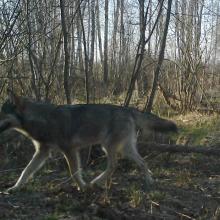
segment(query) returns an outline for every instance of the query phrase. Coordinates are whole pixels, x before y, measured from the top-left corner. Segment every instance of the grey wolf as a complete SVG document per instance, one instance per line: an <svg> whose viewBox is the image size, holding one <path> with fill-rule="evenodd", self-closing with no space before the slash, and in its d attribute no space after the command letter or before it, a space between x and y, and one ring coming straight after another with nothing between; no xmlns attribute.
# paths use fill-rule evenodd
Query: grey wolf
<svg viewBox="0 0 220 220"><path fill-rule="evenodd" d="M36 149L34 156L22 173L14 186L8 189L8 193L22 186L36 171L40 169L48 157L51 151L57 149L62 152L68 164L71 175L80 189L86 189L109 179L117 165L117 157L119 154L134 161L139 167L145 178L146 186L149 187L153 184L153 179L147 165L144 160L137 151L137 130L153 130L162 132L177 131L177 127L174 122L164 119L150 113L143 113L134 108L128 107L123 107L107 104L90 104L68 105L61 105L49 104L41 102L37 102L25 97L19 96L9 90L8 98L2 106L1 111L0 132L10 129L14 129L31 139ZM96 144L100 144L107 156L107 167L105 171L88 183L83 180L82 175L79 150L85 147L88 147Z"/></svg>

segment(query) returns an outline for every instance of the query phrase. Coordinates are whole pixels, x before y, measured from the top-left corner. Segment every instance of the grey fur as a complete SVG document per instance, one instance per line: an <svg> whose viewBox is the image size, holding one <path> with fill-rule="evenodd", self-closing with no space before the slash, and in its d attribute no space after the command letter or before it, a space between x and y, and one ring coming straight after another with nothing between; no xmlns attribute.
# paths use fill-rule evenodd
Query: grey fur
<svg viewBox="0 0 220 220"><path fill-rule="evenodd" d="M164 132L169 131L177 131L176 125L172 122L158 117L152 114L143 113L133 108L128 108L112 105L105 104L73 105L56 105L36 102L23 97L20 97L10 92L8 101L3 104L1 114L3 119L0 122L0 132L10 128L13 128L27 136L33 141L36 151L32 159L22 173L20 177L14 186L7 191L11 191L21 186L41 167L47 158L51 150L58 149L62 152L66 159L72 176L76 181L80 189L84 189L103 182L110 177L117 165L117 155L120 154L136 162L145 176L147 186L150 186L153 182L151 174L144 160L139 154L136 147L137 137L137 129L144 129L156 130ZM101 174L89 183L85 182L82 177L79 153L81 149L95 144L100 144L104 149L107 155L107 169Z"/></svg>

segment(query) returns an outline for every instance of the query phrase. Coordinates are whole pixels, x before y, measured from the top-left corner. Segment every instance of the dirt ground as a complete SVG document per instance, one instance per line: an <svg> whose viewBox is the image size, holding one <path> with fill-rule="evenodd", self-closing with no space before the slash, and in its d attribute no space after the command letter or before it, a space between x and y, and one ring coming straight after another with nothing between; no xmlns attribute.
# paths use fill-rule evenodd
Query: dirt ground
<svg viewBox="0 0 220 220"><path fill-rule="evenodd" d="M155 186L151 191L147 192L143 190L143 180L135 166L127 161L121 161L117 170L114 174L112 180L111 188L96 189L85 192L78 191L76 187L69 178L68 172L59 168L47 165L25 188L20 191L8 195L0 194L0 219L17 219L48 220L63 219L67 220L100 219L123 219L127 220L136 219L153 219L157 220L164 219L220 219L220 162L219 158L201 155L188 155L184 154L172 155L166 153L158 155L152 153L147 160L156 180ZM0 185L2 190L13 184L21 171L22 170L5 170L0 172ZM104 166L104 158L101 158L98 164L91 165L87 174L95 175L95 170L100 173Z"/></svg>
<svg viewBox="0 0 220 220"><path fill-rule="evenodd" d="M70 177L64 160L60 155L56 155L48 161L44 167L22 190L7 195L0 193L0 219L9 220L85 220L93 219L96 220L101 219L116 220L172 220L177 219L186 220L190 219L207 220L220 220L220 159L216 156L208 156L200 154L189 154L177 153L177 154L150 152L145 148L142 147L139 151L146 159L156 181L152 190L146 191L143 178L136 166L136 165L126 160L121 160L117 169L112 178L111 187L96 188L85 192L79 192ZM0 190L4 190L13 185L19 176L23 168L29 161L33 152L31 144L27 140L16 134L5 134L6 138L4 146L0 146ZM198 115L194 115L180 120L186 123L185 129L180 132L179 144L198 145L220 147L220 124L219 118L215 117L211 120L209 115L205 118ZM94 158L85 169L84 176L86 180L89 180L103 171L106 165L105 157L99 154L98 158ZM9 149L8 152L1 151L4 149ZM6 167L1 161L6 161ZM4 154L9 156L8 160ZM201 118L204 120L200 123Z"/></svg>

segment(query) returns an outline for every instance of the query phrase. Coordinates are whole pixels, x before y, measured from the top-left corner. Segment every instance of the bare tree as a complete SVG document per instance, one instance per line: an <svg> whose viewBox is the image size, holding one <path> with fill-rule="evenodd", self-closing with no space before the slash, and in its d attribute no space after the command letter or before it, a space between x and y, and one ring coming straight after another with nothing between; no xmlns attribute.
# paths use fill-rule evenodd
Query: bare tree
<svg viewBox="0 0 220 220"><path fill-rule="evenodd" d="M65 0L60 0L61 19L62 28L63 38L64 53L64 73L63 71L64 77L64 88L66 96L67 103L70 104L71 102L71 95L69 85L69 81L68 83L69 77L69 66L70 58L68 44L68 35L66 23L65 14Z"/></svg>
<svg viewBox="0 0 220 220"><path fill-rule="evenodd" d="M170 107L182 112L196 109L209 99L209 107L215 98L219 79L217 59L217 37L219 17L219 2L215 0L210 1L206 0L197 1L193 0L179 1L174 1L175 10L173 10L171 22L167 36L167 48L164 62L160 63L162 55L161 50L164 34L165 15L161 17L168 7L163 4L164 0L122 1L93 0L87 1L80 0L74 1L60 0L62 1L44 0L35 1L5 0L0 6L0 31L1 35L0 44L0 76L2 80L0 84L0 89L8 85L39 99L51 99L56 102L66 102L71 103L73 97L83 102L91 102L91 98L98 93L100 98L109 94L115 98L125 94L124 105L128 105L137 100L133 93L137 88L138 94L138 100L144 98L150 98L148 105L150 107L158 85L162 96ZM104 83L105 93L101 91ZM159 69L161 74L157 74ZM57 91L61 91L58 96ZM96 102L95 97L92 101Z"/></svg>
<svg viewBox="0 0 220 220"><path fill-rule="evenodd" d="M85 87L86 95L86 99L87 105L90 101L89 84L89 60L87 48L86 39L85 31L83 21L83 17L80 9L79 11L79 16L81 24L82 32L83 41L84 55L84 63L85 69L84 67L85 75Z"/></svg>
<svg viewBox="0 0 220 220"><path fill-rule="evenodd" d="M103 74L104 84L107 85L108 81L108 21L109 23L108 18L109 1L107 0L105 0L105 22L104 39L104 66L103 68L104 70Z"/></svg>
<svg viewBox="0 0 220 220"><path fill-rule="evenodd" d="M158 81L159 75L164 58L164 54L165 50L167 37L168 29L170 21L171 10L172 4L172 0L168 0L167 13L166 18L165 25L163 33L163 36L161 44L159 57L158 62L154 75L154 79L152 89L150 96L149 101L146 106L146 110L147 112L151 112L153 104L154 99L156 92L158 84Z"/></svg>
<svg viewBox="0 0 220 220"><path fill-rule="evenodd" d="M127 106L129 105L133 92L135 84L136 81L140 72L141 65L144 57L145 47L146 43L147 44L151 37L154 31L160 17L163 5L163 1L160 2L160 5L157 17L155 22L149 35L147 39L145 39L145 33L146 29L148 12L149 8L149 4L145 12L144 11L144 3L143 1L139 1L140 13L140 37L139 41L134 65L131 79L127 94L124 103L124 105Z"/></svg>
<svg viewBox="0 0 220 220"><path fill-rule="evenodd" d="M99 12L100 14L99 6L99 2L100 1L96 0L96 26L98 37L99 48L99 52L101 63L102 66L103 64L103 54L102 45L101 30L100 23L100 19Z"/></svg>

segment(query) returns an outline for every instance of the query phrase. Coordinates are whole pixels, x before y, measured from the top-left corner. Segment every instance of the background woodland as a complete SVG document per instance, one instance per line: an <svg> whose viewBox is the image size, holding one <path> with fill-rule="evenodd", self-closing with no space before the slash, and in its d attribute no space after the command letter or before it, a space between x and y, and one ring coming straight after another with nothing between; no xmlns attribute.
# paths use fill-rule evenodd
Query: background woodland
<svg viewBox="0 0 220 220"><path fill-rule="evenodd" d="M137 105L139 100L142 104L142 108L151 110L154 102L161 101L170 108L179 112L185 112L197 109L218 110L220 76L219 72L220 58L220 20L219 16L220 5L218 0L192 0L180 1L150 0L146 1L122 0L109 1L105 0L72 1L64 0L9 1L3 0L0 4L0 31L1 35L0 46L0 95L2 101L5 96L5 88L10 87L22 95L30 96L38 100L45 100L57 103L75 103L79 102L88 103L116 102L122 105L129 105L131 101Z"/></svg>

